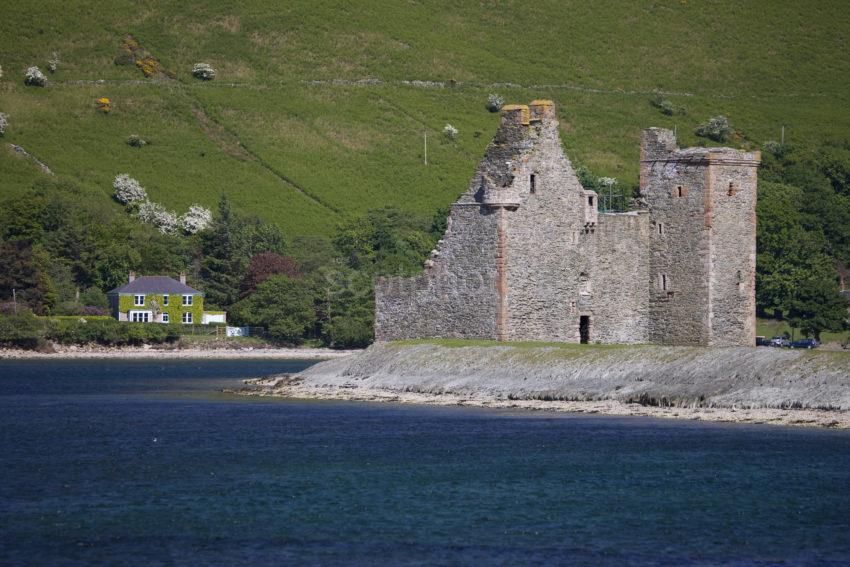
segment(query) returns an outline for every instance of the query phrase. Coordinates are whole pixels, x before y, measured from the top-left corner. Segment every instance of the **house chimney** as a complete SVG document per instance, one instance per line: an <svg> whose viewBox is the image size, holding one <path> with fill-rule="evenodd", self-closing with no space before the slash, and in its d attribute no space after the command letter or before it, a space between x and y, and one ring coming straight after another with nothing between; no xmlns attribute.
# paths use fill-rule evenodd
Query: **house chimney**
<svg viewBox="0 0 850 567"><path fill-rule="evenodd" d="M185 272L181 272L179 278L180 283L184 285L186 284L186 274Z"/></svg>
<svg viewBox="0 0 850 567"><path fill-rule="evenodd" d="M130 271L129 273L128 282L131 283L136 279L136 272L134 271Z"/></svg>

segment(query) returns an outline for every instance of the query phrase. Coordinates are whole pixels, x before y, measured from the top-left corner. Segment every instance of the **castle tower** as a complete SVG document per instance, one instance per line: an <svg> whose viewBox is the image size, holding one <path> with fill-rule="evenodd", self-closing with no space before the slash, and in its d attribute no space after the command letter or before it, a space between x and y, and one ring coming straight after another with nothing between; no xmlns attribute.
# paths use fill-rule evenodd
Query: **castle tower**
<svg viewBox="0 0 850 567"><path fill-rule="evenodd" d="M642 131L641 147L640 188L649 206L652 235L650 242L650 341L656 343L723 346L753 345L755 341L755 265L757 168L761 158L758 152L749 153L728 148L698 148L678 149L673 131L652 128Z"/></svg>

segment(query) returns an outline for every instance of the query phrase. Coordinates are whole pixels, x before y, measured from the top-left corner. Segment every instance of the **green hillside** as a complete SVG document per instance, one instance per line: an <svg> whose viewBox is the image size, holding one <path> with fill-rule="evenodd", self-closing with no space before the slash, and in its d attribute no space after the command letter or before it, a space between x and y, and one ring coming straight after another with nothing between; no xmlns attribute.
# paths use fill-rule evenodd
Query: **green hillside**
<svg viewBox="0 0 850 567"><path fill-rule="evenodd" d="M230 196L234 208L277 223L286 235L331 234L342 219L393 203L425 217L454 200L463 189L499 120L484 107L488 93L499 93L509 102L551 97L557 104L568 155L597 175L614 176L627 184L637 183L638 130L651 125L677 127L683 144L698 144L693 128L710 116L724 113L742 136L737 142L757 147L786 127L786 140L814 147L849 136L850 59L846 57L850 19L845 2L710 2L660 0L641 2L400 2L381 0L358 3L241 1L120 1L102 2L30 0L5 6L0 21L0 110L10 117L0 156L0 197L23 192L42 174L30 161L11 154L4 146L14 142L47 164L59 178L72 180L88 191L85 198L110 201L112 177L124 172L141 181L152 198L180 212L195 201L213 209L222 191ZM146 78L134 64L114 64L129 34L174 77ZM62 60L45 89L23 85L24 70L32 64L44 69L52 51ZM688 113L667 117L648 104L655 89ZM208 62L219 72L215 80L203 83L190 76L193 63ZM124 144L131 133L152 142L139 150ZM461 131L455 142L444 139L440 133L447 122ZM109 97L114 108L108 115L96 111L98 97ZM423 132L429 133L428 165L423 164Z"/></svg>

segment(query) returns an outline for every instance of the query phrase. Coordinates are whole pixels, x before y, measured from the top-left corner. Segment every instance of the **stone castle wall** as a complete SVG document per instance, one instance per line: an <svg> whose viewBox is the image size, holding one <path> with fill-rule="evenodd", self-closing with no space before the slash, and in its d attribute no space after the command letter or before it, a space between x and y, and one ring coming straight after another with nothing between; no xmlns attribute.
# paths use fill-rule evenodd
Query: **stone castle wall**
<svg viewBox="0 0 850 567"><path fill-rule="evenodd" d="M710 344L721 346L745 344L754 344L756 334L755 299L756 243L754 236L756 232L756 167L741 167L741 160L758 161L758 155L738 152L732 156L715 155L711 166L712 200L712 263L710 275L711 324L712 334Z"/></svg>
<svg viewBox="0 0 850 567"><path fill-rule="evenodd" d="M579 274L592 272L592 234L584 234L584 200L583 189L562 149L557 131L557 122L553 121L535 125L535 149L516 169L515 185L519 186L523 201L516 210L506 211L507 253L507 339L515 340L579 341L579 316L575 306L580 293ZM535 192L530 193L531 175L534 175Z"/></svg>
<svg viewBox="0 0 850 567"><path fill-rule="evenodd" d="M584 190L562 149L554 107L548 100L529 104L504 107L501 125L464 194L453 204L446 233L420 276L412 278L381 278L376 281L376 338L380 341L410 338L443 337L579 342L582 318L589 322L589 342L702 345L753 344L755 333L755 208L757 155L726 149L678 149L672 131L651 128L641 135L641 191L648 209L621 214L599 214L595 192Z"/></svg>
<svg viewBox="0 0 850 567"><path fill-rule="evenodd" d="M496 338L495 322L496 316L496 267L497 217L495 212L480 206L456 204L451 209L447 232L422 275L411 278L378 278L375 283L376 319L375 325L376 341L429 337L476 338Z"/></svg>
<svg viewBox="0 0 850 567"><path fill-rule="evenodd" d="M757 155L724 148L710 149L705 148L677 149L672 131L648 128L643 134L641 152L641 192L648 203L652 229L650 264L650 304L651 318L650 339L653 343L687 345L730 345L755 344L755 212Z"/></svg>
<svg viewBox="0 0 850 567"><path fill-rule="evenodd" d="M650 314L649 305L649 286L650 276L648 251L650 247L651 231L649 215L646 211L628 213L599 215L599 224L595 234L594 264L592 297L591 340L606 343L649 343Z"/></svg>

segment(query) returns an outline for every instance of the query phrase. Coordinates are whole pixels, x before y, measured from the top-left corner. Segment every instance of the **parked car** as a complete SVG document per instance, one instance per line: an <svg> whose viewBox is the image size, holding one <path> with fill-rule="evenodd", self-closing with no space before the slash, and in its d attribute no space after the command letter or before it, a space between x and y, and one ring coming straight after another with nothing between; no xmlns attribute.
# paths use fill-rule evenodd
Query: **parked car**
<svg viewBox="0 0 850 567"><path fill-rule="evenodd" d="M820 344L818 341L812 338L802 339L795 341L790 344L791 348L804 348L809 349L818 347Z"/></svg>
<svg viewBox="0 0 850 567"><path fill-rule="evenodd" d="M756 346L771 346L771 340L770 340L763 336L757 336L756 339Z"/></svg>
<svg viewBox="0 0 850 567"><path fill-rule="evenodd" d="M792 344L790 340L782 336L776 336L770 339L770 346L779 347L788 347Z"/></svg>

